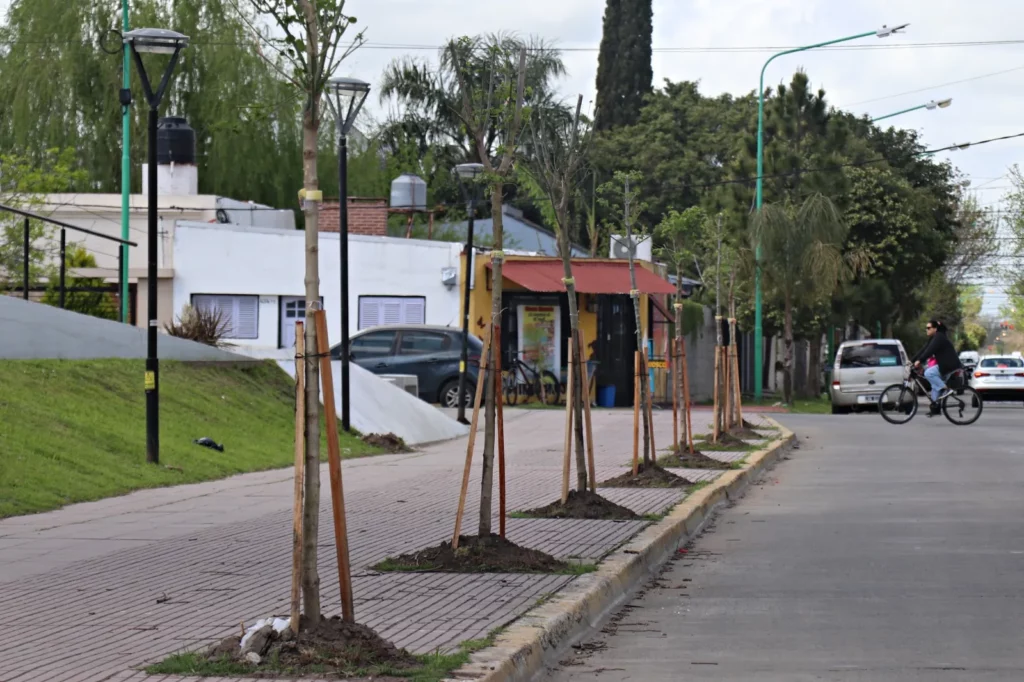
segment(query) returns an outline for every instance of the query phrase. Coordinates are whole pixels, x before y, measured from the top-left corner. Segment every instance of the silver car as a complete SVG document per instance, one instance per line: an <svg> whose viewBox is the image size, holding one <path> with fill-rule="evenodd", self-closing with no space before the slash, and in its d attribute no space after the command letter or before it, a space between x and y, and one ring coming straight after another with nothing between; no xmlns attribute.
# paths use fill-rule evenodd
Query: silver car
<svg viewBox="0 0 1024 682"><path fill-rule="evenodd" d="M970 385L987 401L1024 401L1024 359L1007 355L987 355L981 357L971 376Z"/></svg>
<svg viewBox="0 0 1024 682"><path fill-rule="evenodd" d="M832 414L845 414L857 409L877 410L879 395L887 386L903 382L905 367L908 362L907 355L900 341L895 339L868 339L842 342L836 354L830 393Z"/></svg>

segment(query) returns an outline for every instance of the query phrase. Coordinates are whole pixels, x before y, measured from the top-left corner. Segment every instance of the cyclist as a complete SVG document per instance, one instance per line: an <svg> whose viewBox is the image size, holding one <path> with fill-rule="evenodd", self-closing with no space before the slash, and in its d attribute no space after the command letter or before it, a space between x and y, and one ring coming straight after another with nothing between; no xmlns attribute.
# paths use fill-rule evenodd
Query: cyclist
<svg viewBox="0 0 1024 682"><path fill-rule="evenodd" d="M926 333L929 338L929 342L912 360L914 367L920 368L922 362L934 358L937 364L925 368L924 375L931 385L931 402L929 418L940 413L939 401L951 392L946 385L945 380L957 370L961 368L959 357L953 345L947 337L945 325L939 321L931 320L926 323Z"/></svg>

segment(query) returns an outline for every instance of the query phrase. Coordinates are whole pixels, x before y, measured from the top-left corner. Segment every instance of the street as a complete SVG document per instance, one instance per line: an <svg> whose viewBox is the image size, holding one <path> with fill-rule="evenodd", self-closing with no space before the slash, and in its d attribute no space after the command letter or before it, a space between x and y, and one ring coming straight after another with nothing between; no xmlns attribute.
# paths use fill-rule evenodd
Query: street
<svg viewBox="0 0 1024 682"><path fill-rule="evenodd" d="M597 633L565 655L547 679L551 682L590 681L746 680L793 682L808 680L1019 680L1024 678L1024 655L1019 628L1024 612L1024 484L1024 444L1019 407L988 405L977 426L958 428L941 419L918 418L902 428L885 424L876 414L840 417L780 415L776 418L798 434L799 446L737 503L722 512L705 534L675 556L661 575Z"/></svg>

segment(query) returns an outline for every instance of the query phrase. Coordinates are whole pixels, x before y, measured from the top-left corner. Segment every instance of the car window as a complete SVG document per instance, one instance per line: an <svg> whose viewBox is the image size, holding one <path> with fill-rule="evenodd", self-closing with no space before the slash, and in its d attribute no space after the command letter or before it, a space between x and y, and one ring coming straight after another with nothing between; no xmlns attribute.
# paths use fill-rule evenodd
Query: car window
<svg viewBox="0 0 1024 682"><path fill-rule="evenodd" d="M451 349L451 337L445 334L435 332L415 331L403 331L401 341L399 354L404 355L421 355L441 352Z"/></svg>
<svg viewBox="0 0 1024 682"><path fill-rule="evenodd" d="M352 339L350 343L352 358L357 360L362 359L378 357L384 357L389 355L395 339L396 332L392 331L380 331L366 334L360 336Z"/></svg>
<svg viewBox="0 0 1024 682"><path fill-rule="evenodd" d="M1008 357L1006 358L987 358L982 361L980 366L984 368L1019 368L1024 367L1024 360L1016 358Z"/></svg>
<svg viewBox="0 0 1024 682"><path fill-rule="evenodd" d="M840 368L856 368L891 367L900 366L902 363L898 345L893 344L863 344L854 346L843 347L840 362Z"/></svg>

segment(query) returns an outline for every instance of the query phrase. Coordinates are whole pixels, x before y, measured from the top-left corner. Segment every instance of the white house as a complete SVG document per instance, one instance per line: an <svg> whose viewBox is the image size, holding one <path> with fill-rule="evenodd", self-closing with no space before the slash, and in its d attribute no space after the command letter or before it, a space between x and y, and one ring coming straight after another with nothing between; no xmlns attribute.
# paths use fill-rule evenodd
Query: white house
<svg viewBox="0 0 1024 682"><path fill-rule="evenodd" d="M240 352L262 357L289 357L294 343L295 322L305 317L304 281L305 259L305 232L224 224L178 221L173 237L173 311L178 317L186 305L218 308L229 325L226 341L237 346ZM350 332L378 324L427 324L453 326L459 325L459 269L462 244L375 236L349 235L349 272ZM333 346L340 338L340 310L339 237L337 233L321 233L319 239L320 289L323 307L327 311L328 337Z"/></svg>

